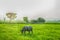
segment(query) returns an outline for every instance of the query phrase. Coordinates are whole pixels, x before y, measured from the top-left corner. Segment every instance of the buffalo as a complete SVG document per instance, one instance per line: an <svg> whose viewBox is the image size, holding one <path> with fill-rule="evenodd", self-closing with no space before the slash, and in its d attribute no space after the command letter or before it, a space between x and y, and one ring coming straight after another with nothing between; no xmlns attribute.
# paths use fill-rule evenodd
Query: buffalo
<svg viewBox="0 0 60 40"><path fill-rule="evenodd" d="M30 33L30 32L33 33L32 26L25 26L21 29L21 33L25 33L26 31Z"/></svg>

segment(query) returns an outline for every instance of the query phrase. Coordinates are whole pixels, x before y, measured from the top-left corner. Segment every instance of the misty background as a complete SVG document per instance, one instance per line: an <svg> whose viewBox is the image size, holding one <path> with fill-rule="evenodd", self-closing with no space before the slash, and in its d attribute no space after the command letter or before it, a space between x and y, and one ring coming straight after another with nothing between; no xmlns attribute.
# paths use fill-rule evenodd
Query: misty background
<svg viewBox="0 0 60 40"><path fill-rule="evenodd" d="M39 17L42 17L46 19L47 20L59 20L60 18L60 1L58 0L0 0L0 19L3 19L5 16L7 20L6 13L9 12L13 12L17 13L17 18L15 19L21 19L25 16L29 17L29 19L35 19Z"/></svg>

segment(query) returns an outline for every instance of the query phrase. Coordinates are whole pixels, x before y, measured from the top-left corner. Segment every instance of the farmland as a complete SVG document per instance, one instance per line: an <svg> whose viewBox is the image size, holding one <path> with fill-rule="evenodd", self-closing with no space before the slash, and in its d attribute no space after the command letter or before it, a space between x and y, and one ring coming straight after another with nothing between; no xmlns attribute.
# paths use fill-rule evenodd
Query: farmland
<svg viewBox="0 0 60 40"><path fill-rule="evenodd" d="M0 24L0 40L60 40L60 24ZM31 32L30 35L27 31L26 34L21 34L21 31L20 31L23 27L24 26L26 25L28 25L32 26L33 30L33 35Z"/></svg>

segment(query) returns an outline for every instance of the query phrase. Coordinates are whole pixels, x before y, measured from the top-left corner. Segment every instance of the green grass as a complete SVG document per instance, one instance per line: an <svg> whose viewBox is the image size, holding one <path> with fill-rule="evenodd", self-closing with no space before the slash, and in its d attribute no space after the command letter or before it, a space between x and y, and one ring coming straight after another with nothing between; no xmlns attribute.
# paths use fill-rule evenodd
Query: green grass
<svg viewBox="0 0 60 40"><path fill-rule="evenodd" d="M16 24L0 24L0 40L60 40L60 24L18 24L20 25ZM33 28L33 34L27 34L29 33L23 34L21 34L20 30L21 30L23 26L25 26L26 25L31 25Z"/></svg>

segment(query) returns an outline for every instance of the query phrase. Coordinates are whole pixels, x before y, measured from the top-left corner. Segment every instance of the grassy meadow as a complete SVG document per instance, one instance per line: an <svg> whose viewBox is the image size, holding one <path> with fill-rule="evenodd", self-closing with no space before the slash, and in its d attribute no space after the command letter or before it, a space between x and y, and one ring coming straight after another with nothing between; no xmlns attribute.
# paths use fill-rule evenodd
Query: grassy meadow
<svg viewBox="0 0 60 40"><path fill-rule="evenodd" d="M60 40L60 24L0 24L0 40ZM27 31L26 34L21 34L21 31L20 31L23 27L24 26L26 25L29 25L33 27L33 35L31 32L30 35Z"/></svg>

